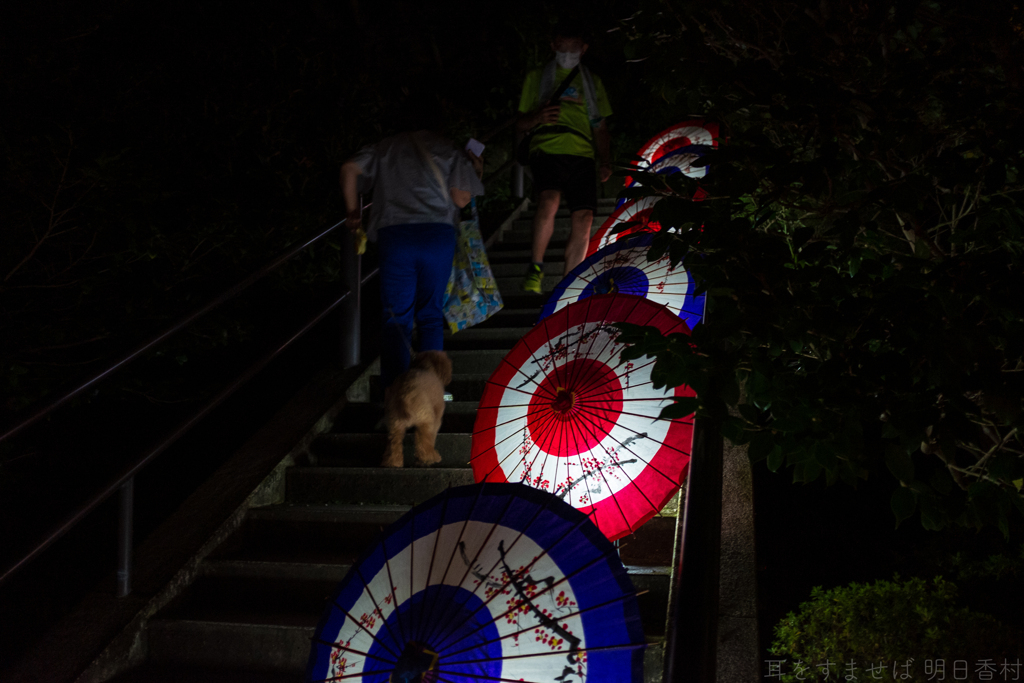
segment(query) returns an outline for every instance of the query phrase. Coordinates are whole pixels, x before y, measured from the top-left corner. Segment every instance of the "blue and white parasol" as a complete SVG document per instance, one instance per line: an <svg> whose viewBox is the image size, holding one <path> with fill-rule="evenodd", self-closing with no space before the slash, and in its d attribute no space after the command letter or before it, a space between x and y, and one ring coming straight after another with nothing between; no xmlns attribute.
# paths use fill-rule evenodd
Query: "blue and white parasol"
<svg viewBox="0 0 1024 683"><path fill-rule="evenodd" d="M653 233L638 233L624 237L603 247L583 261L555 287L540 315L541 320L572 303L597 294L620 293L644 297L655 303L663 304L674 314L682 318L691 330L700 321L704 311L704 294L695 294L695 282L681 264L673 268L668 254L655 261L647 261L647 255L654 238Z"/></svg>
<svg viewBox="0 0 1024 683"><path fill-rule="evenodd" d="M386 530L380 542L350 570L324 614L315 635L306 678L308 682L354 680L403 683L510 681L580 683L587 681L642 682L643 636L635 592L613 546L587 517L554 495L521 484L485 483L451 489L418 506Z"/></svg>

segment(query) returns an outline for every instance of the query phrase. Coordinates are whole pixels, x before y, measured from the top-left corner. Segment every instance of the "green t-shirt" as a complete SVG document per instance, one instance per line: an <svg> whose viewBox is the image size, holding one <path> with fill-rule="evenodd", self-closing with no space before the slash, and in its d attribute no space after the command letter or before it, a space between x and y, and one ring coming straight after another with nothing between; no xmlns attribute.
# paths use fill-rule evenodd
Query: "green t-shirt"
<svg viewBox="0 0 1024 683"><path fill-rule="evenodd" d="M594 158L594 151L592 143L593 134L583 87L583 78L578 74L560 98L560 117L557 125L567 126L579 132L582 136L567 132L543 133L545 126L540 126L531 142L530 153L541 152L549 154L566 154ZM525 113L535 110L539 105L539 90L543 69L535 69L528 74L524 83L518 111ZM599 114L603 118L611 115L612 111L601 79L591 72ZM570 70L557 67L554 82L557 86L568 75Z"/></svg>

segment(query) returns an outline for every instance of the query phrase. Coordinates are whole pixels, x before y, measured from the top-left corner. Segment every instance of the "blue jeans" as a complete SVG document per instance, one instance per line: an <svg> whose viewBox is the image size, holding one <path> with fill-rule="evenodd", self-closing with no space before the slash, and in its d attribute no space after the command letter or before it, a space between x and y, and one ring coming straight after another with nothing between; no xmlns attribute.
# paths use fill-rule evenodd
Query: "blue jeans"
<svg viewBox="0 0 1024 683"><path fill-rule="evenodd" d="M381 294L384 321L381 355L381 377L383 386L388 388L397 376L408 369L410 361L410 350L414 321L418 329L418 351L443 349L444 320L442 307L445 300L445 291L451 272L456 243L455 230L452 225L439 223L390 225L378 230L378 250L380 258Z"/></svg>

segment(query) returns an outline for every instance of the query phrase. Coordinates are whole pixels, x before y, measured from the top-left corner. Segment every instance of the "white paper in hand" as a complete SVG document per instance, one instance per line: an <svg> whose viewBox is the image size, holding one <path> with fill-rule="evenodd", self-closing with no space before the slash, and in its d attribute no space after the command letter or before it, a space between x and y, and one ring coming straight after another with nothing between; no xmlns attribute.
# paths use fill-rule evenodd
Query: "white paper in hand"
<svg viewBox="0 0 1024 683"><path fill-rule="evenodd" d="M466 149L474 155L478 157L482 157L485 148L484 144L473 138L471 138L466 145Z"/></svg>

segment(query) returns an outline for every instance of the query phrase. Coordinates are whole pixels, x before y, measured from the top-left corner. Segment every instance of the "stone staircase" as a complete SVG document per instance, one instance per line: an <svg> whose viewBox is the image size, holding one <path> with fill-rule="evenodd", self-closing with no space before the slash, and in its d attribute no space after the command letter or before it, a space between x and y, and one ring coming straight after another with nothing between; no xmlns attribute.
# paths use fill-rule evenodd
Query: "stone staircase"
<svg viewBox="0 0 1024 683"><path fill-rule="evenodd" d="M331 431L318 437L310 447L310 463L287 470L285 503L250 510L242 526L202 563L198 579L181 595L149 621L146 633L148 657L143 665L116 678L119 683L163 683L172 681L273 683L302 680L313 632L327 600L351 565L374 540L380 531L412 507L449 487L473 483L469 461L472 427L483 385L506 352L531 328L546 297L519 293L519 282L529 255L531 215L524 212L488 251L506 307L483 325L456 334L445 342L456 371L450 389L456 400L448 404L437 446L444 459L436 468L389 470L378 468L386 436L373 431L381 410L370 403L350 403L340 414ZM664 632L675 517L667 507L665 516L657 517L620 543L620 553L638 591L645 632L650 643L659 643ZM549 292L560 278L562 252L568 232L568 214L560 210L546 268L545 289ZM660 680L660 646L648 649L648 680ZM602 200L594 229L612 212L612 200ZM407 466L412 464L412 435L406 438Z"/></svg>

